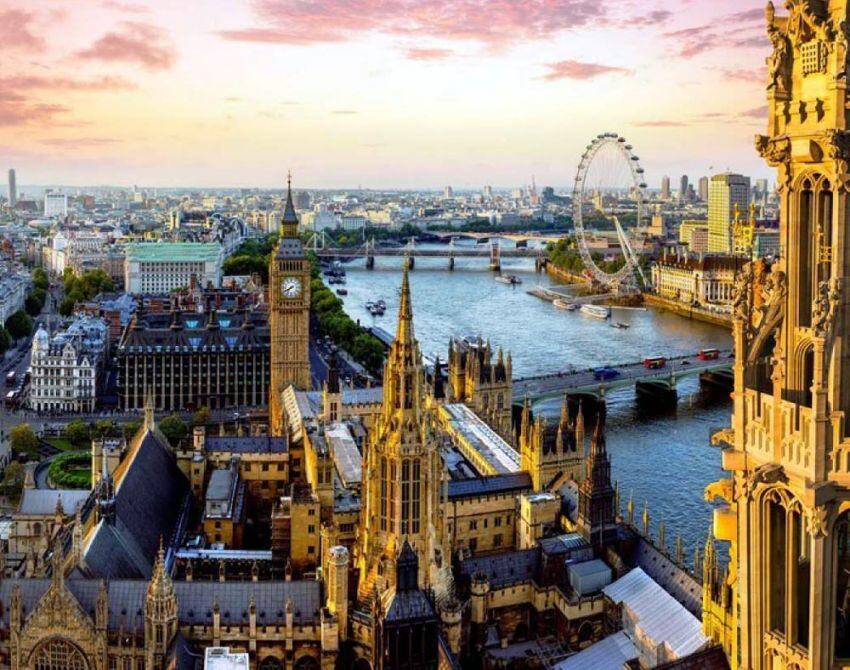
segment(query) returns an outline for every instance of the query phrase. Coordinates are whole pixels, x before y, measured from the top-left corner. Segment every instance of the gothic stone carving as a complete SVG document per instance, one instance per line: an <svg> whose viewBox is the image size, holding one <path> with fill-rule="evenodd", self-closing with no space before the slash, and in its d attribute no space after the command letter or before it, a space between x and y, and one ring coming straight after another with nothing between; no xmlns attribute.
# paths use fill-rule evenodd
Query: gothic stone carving
<svg viewBox="0 0 850 670"><path fill-rule="evenodd" d="M751 498L756 489L759 484L765 484L767 485L779 482L783 482L787 480L785 473L781 465L773 463L767 463L757 468L744 477L741 489L740 497L747 498Z"/></svg>
<svg viewBox="0 0 850 670"><path fill-rule="evenodd" d="M808 532L813 539L824 538L827 534L827 529L828 509L824 504L813 508L807 512L806 519Z"/></svg>
<svg viewBox="0 0 850 670"><path fill-rule="evenodd" d="M840 285L837 280L822 280L818 286L818 296L813 308L812 325L813 331L816 337L827 338L831 331L834 319L840 300Z"/></svg>

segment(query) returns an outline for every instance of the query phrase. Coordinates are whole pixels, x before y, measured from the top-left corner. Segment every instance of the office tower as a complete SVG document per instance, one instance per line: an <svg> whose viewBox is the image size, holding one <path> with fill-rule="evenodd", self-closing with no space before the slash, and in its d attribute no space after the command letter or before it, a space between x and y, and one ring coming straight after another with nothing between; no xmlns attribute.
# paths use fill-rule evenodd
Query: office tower
<svg viewBox="0 0 850 670"><path fill-rule="evenodd" d="M708 202L709 192L709 181L708 177L704 176L699 179L699 197L700 201L704 202Z"/></svg>
<svg viewBox="0 0 850 670"><path fill-rule="evenodd" d="M482 193L485 200L491 200L493 196L493 191L492 186L488 185L484 185Z"/></svg>
<svg viewBox="0 0 850 670"><path fill-rule="evenodd" d="M732 250L732 236L736 205L740 217L746 218L749 206L750 184L750 179L739 174L726 173L715 175L711 179L709 187L708 225L709 231L709 252L729 254Z"/></svg>
<svg viewBox="0 0 850 670"><path fill-rule="evenodd" d="M689 181L687 175L682 175L680 179L679 198L680 202L685 202L687 198L688 194L688 189Z"/></svg>
<svg viewBox="0 0 850 670"><path fill-rule="evenodd" d="M450 186L446 186L444 189L444 198L447 199L451 199L454 197L453 188Z"/></svg>
<svg viewBox="0 0 850 670"><path fill-rule="evenodd" d="M755 180L754 201L762 205L766 205L768 196L768 180L763 178Z"/></svg>
<svg viewBox="0 0 850 670"><path fill-rule="evenodd" d="M661 183L661 200L670 200L670 178L667 176L663 176Z"/></svg>
<svg viewBox="0 0 850 670"><path fill-rule="evenodd" d="M8 187L9 203L10 207L14 207L16 205L17 201L16 174L14 169L10 169L8 172Z"/></svg>
<svg viewBox="0 0 850 670"><path fill-rule="evenodd" d="M44 216L48 218L53 217L63 217L67 216L67 196L63 193L49 190L45 192L44 201Z"/></svg>

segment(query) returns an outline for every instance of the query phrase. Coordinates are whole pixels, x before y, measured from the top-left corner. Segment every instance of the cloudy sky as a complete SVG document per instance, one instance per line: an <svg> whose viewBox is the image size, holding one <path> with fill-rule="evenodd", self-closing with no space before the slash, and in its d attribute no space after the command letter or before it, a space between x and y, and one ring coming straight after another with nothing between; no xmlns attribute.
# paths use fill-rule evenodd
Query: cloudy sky
<svg viewBox="0 0 850 670"><path fill-rule="evenodd" d="M652 187L666 174L699 176L728 168L756 176L770 175L754 152L752 138L764 125L764 60L770 48L763 29L763 0L180 0L0 0L0 169L15 167L22 184L256 186L279 186L290 167L297 185L307 187L467 187L519 185L535 176L538 184L570 185L583 147L599 132L620 131L634 144Z"/></svg>

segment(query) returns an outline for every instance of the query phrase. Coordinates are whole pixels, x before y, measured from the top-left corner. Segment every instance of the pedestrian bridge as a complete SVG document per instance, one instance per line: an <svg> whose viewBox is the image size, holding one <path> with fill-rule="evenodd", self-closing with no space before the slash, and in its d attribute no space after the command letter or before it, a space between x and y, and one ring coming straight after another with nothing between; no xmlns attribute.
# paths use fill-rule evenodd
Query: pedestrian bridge
<svg viewBox="0 0 850 670"><path fill-rule="evenodd" d="M668 358L663 368L647 369L642 361L604 366L617 372L611 379L598 379L594 373L597 368L575 369L537 376L514 378L513 383L513 400L521 400L526 397L536 400L560 396L564 394L584 394L600 396L611 390L635 386L638 391L652 394L675 395L677 380L691 376L700 376L701 381L723 387L732 387L732 368L731 349L719 352L719 358L712 360L701 360L698 354Z"/></svg>

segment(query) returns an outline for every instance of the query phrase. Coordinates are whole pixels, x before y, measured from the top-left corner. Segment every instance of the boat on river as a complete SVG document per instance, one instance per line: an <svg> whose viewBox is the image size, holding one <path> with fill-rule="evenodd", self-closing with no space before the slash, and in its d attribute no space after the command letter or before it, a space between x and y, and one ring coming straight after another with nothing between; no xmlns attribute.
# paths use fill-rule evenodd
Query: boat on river
<svg viewBox="0 0 850 670"><path fill-rule="evenodd" d="M578 310L580 306L575 303L570 303L560 298L558 298L553 301L553 306L557 309L564 311L573 311Z"/></svg>
<svg viewBox="0 0 850 670"><path fill-rule="evenodd" d="M622 322L616 322L611 324L611 327L619 329L626 329L630 327L630 324Z"/></svg>
<svg viewBox="0 0 850 670"><path fill-rule="evenodd" d="M602 320L607 320L610 316L610 309L605 306L590 304L581 305L580 311L583 315Z"/></svg>
<svg viewBox="0 0 850 670"><path fill-rule="evenodd" d="M514 285L521 284L522 280L517 276L512 274L504 275L500 274L495 277L495 281L501 283L510 285Z"/></svg>

